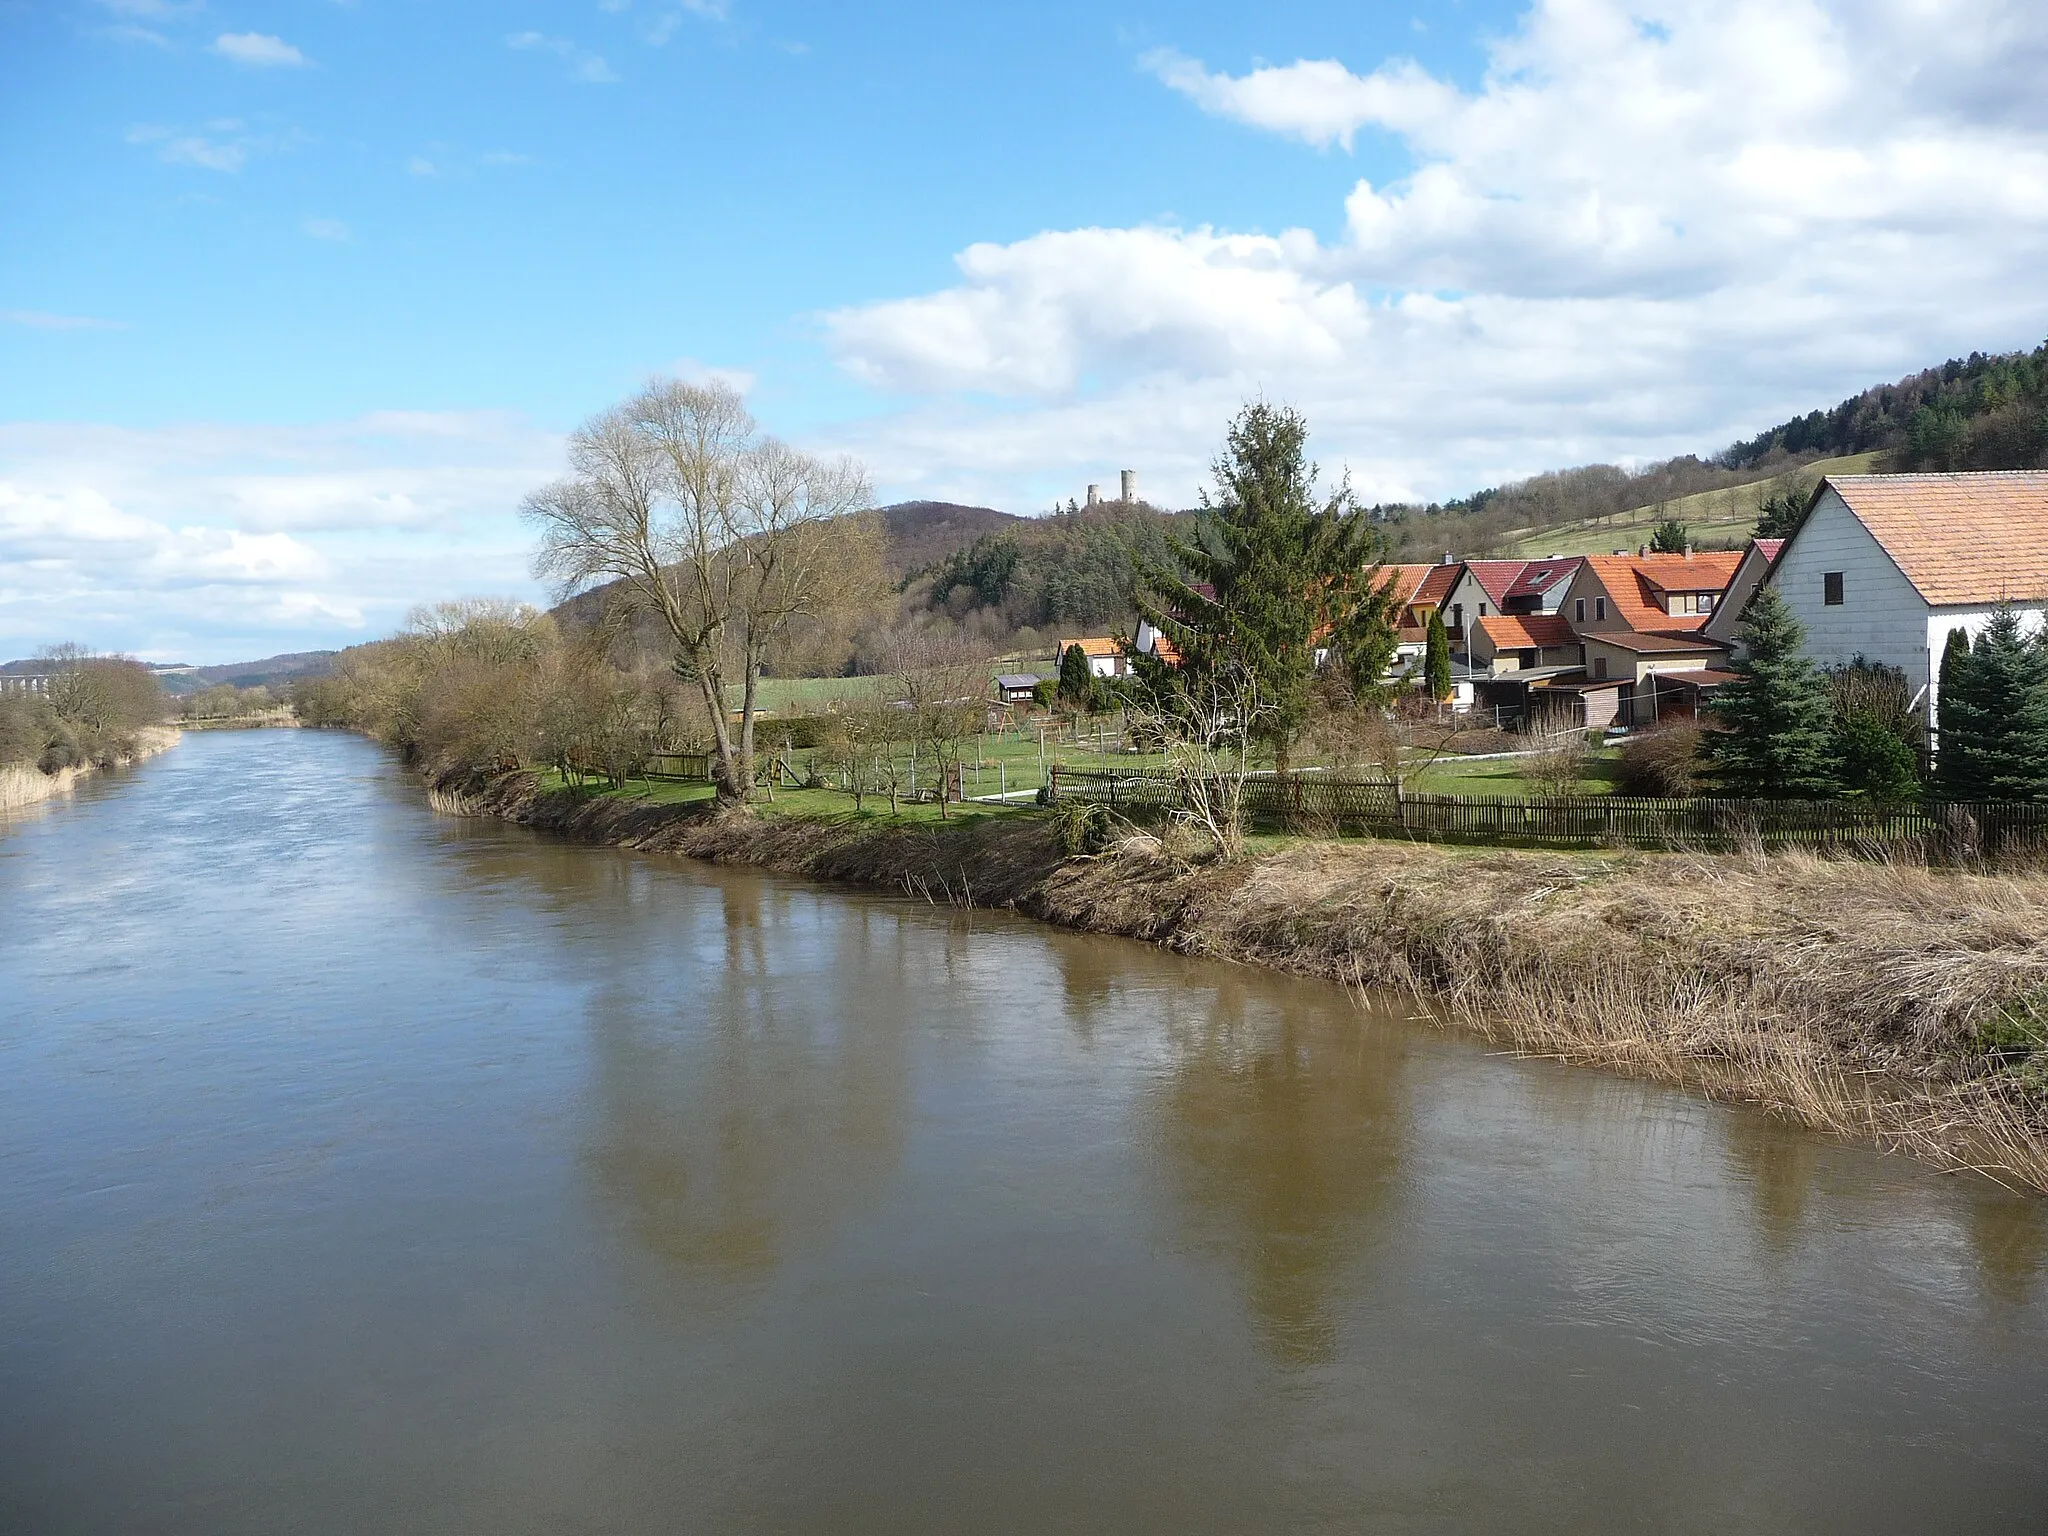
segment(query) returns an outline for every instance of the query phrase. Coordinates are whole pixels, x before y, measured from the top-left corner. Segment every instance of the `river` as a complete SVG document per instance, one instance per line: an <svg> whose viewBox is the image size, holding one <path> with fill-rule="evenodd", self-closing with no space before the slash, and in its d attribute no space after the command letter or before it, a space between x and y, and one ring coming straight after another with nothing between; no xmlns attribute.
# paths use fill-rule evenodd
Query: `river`
<svg viewBox="0 0 2048 1536"><path fill-rule="evenodd" d="M525 1532L2008 1531L2048 1527L2048 1205L1660 1088L1496 1054L1335 989L982 914L549 840L503 824L435 817L387 755L352 736L282 731L207 734L0 831L0 1530L7 1532Z"/></svg>

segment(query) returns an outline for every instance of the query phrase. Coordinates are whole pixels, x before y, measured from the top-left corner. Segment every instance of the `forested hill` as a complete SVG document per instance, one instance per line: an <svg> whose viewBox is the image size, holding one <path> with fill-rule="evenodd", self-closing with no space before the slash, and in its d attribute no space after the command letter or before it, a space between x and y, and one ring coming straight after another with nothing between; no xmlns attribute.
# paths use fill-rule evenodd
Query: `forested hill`
<svg viewBox="0 0 2048 1536"><path fill-rule="evenodd" d="M2048 342L2031 352L1969 355L1854 395L1830 409L1791 419L1725 451L1719 461L1733 468L1748 468L1785 455L1827 457L1881 451L1890 456L1887 468L1905 471L1993 470L2048 467Z"/></svg>
<svg viewBox="0 0 2048 1536"><path fill-rule="evenodd" d="M1024 517L990 508L919 499L879 508L887 544L885 559L898 581L931 567L985 535L998 534L1027 521Z"/></svg>

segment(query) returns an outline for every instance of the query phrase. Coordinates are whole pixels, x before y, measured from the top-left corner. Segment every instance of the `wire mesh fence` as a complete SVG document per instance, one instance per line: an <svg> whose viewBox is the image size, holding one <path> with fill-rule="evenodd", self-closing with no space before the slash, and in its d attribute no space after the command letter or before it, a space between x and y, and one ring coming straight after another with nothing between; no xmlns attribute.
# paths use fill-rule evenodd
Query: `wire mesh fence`
<svg viewBox="0 0 2048 1536"><path fill-rule="evenodd" d="M2048 845L2048 804L2004 802L1927 802L1893 806L1843 800L1778 800L1705 797L1655 798L1606 795L1502 799L1405 792L1396 779L1309 771L1246 775L1243 804L1248 823L1265 829L1314 828L1436 839L1587 846L1860 848L1914 844L1961 852L2017 850ZM1101 772L1057 767L1051 776L1050 799L1095 801L1133 812L1166 812L1180 807L1182 790L1171 774L1140 770Z"/></svg>

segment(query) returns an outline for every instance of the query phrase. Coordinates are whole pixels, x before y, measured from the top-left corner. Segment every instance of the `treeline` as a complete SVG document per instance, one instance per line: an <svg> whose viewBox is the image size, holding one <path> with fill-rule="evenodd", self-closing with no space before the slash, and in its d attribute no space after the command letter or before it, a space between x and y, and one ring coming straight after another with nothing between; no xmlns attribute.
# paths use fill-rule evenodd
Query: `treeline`
<svg viewBox="0 0 2048 1536"><path fill-rule="evenodd" d="M915 574L904 587L910 606L945 612L975 635L1006 648L1028 648L1039 641L1083 631L1122 631L1136 618L1135 571L1170 561L1175 529L1185 518L1144 504L1116 502L1085 508L1070 504L1038 519L986 534Z"/></svg>
<svg viewBox="0 0 2048 1536"><path fill-rule="evenodd" d="M186 696L180 703L180 714L184 720L195 722L234 721L273 713L286 702L268 687L261 685L240 688L228 683L219 683Z"/></svg>
<svg viewBox="0 0 2048 1536"><path fill-rule="evenodd" d="M1732 468L1751 469L1782 458L1829 457L1873 451L1887 451L1891 469L1945 471L2035 468L2048 465L2048 342L2032 351L1997 354L1974 353L1847 398L1832 409L1789 420L1727 450L1716 461Z"/></svg>
<svg viewBox="0 0 2048 1536"><path fill-rule="evenodd" d="M1368 509L1386 539L1389 560L1434 561L1449 553L1469 558L1492 554L1533 531L1617 516L1642 507L1756 481L1756 470L1684 455L1636 471L1605 463L1549 472L1523 481L1483 490L1463 499L1426 505L1378 503ZM1780 454L1769 467L1776 470L1809 461L1814 455Z"/></svg>
<svg viewBox="0 0 2048 1536"><path fill-rule="evenodd" d="M0 695L0 766L32 767L48 774L84 765L107 766L134 755L138 730L163 719L164 700L156 678L145 666L127 657L96 655L75 644L42 651L37 658L50 676L48 694L14 693Z"/></svg>
<svg viewBox="0 0 2048 1536"><path fill-rule="evenodd" d="M599 635L565 630L551 616L528 605L496 600L469 600L417 610L396 637L343 650L327 675L294 684L291 700L304 724L356 729L392 746L436 780L473 782L492 772L537 762L571 775L592 772L620 784L657 752L703 750L704 732L687 716L691 689L666 668L621 669L607 658Z"/></svg>

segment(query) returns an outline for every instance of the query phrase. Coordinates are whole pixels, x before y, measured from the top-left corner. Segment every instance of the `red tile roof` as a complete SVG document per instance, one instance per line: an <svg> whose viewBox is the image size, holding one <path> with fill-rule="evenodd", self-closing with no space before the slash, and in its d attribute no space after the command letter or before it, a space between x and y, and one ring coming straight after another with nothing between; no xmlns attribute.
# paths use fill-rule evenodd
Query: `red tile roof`
<svg viewBox="0 0 2048 1536"><path fill-rule="evenodd" d="M1465 567L1497 607L1501 605L1528 565L1526 560L1477 560L1465 562Z"/></svg>
<svg viewBox="0 0 2048 1536"><path fill-rule="evenodd" d="M1381 567L1380 589L1388 590L1396 601L1404 605L1415 601L1415 595L1429 574L1439 567L1428 564L1399 564Z"/></svg>
<svg viewBox="0 0 2048 1536"><path fill-rule="evenodd" d="M1660 592L1718 592L1725 589L1742 557L1738 552L1710 552L1691 555L1589 556L1584 558L1610 596L1616 616L1636 631L1697 629L1709 615L1699 615L1692 624L1663 610Z"/></svg>
<svg viewBox="0 0 2048 1536"><path fill-rule="evenodd" d="M1752 545L1760 551L1767 562L1774 562L1785 541L1781 539L1759 539L1752 539Z"/></svg>
<svg viewBox="0 0 2048 1536"><path fill-rule="evenodd" d="M1062 643L1061 650L1071 647L1079 647L1085 656L1091 657L1117 656L1122 654L1122 644L1116 637L1105 636L1072 639Z"/></svg>
<svg viewBox="0 0 2048 1536"><path fill-rule="evenodd" d="M1930 605L1992 604L2002 599L2033 601L2048 598L2048 471L2028 471L1827 477L1822 484L1833 488Z"/></svg>
<svg viewBox="0 0 2048 1536"><path fill-rule="evenodd" d="M1562 615L1490 615L1477 620L1477 625L1498 650L1516 650L1534 648L1558 648L1577 644L1579 637Z"/></svg>
<svg viewBox="0 0 2048 1536"><path fill-rule="evenodd" d="M1432 603L1441 604L1455 585L1463 567L1460 563L1453 562L1433 566L1408 601L1413 604Z"/></svg>
<svg viewBox="0 0 2048 1536"><path fill-rule="evenodd" d="M1583 557L1574 556L1526 562L1504 597L1508 600L1523 597L1540 596L1572 576L1583 562Z"/></svg>

